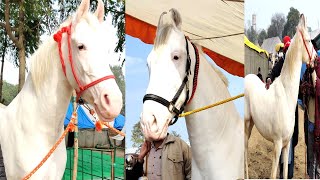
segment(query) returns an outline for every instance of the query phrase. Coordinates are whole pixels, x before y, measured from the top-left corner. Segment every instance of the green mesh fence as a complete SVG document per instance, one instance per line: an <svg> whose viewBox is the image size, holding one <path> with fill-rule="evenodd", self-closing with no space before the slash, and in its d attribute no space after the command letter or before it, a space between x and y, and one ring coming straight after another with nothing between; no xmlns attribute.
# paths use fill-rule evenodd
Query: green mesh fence
<svg viewBox="0 0 320 180"><path fill-rule="evenodd" d="M104 150L97 149L91 150L93 149L83 149L79 148L78 153L78 161L77 180L88 180L107 179L111 179L112 161L111 153L112 149L102 149ZM66 168L64 173L63 180L72 180L73 162L74 149L72 148L67 148L67 161ZM114 159L114 179L124 179L124 157L117 157L113 153ZM116 149L113 151L116 152Z"/></svg>

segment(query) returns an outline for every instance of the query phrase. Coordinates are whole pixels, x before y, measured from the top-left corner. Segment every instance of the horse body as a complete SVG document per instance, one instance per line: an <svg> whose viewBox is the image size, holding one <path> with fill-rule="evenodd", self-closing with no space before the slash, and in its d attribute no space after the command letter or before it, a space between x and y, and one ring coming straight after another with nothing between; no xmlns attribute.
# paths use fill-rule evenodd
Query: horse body
<svg viewBox="0 0 320 180"><path fill-rule="evenodd" d="M38 164L54 144L62 133L64 119L71 95L72 89L64 76L59 69L59 61L55 61L51 71L49 71L44 75L48 77L45 85L41 90L41 94L36 93L32 79L33 74L29 74L25 84L21 91L5 110L2 114L1 123L2 129L0 133L1 139L1 144L4 158L4 162L8 179L18 179L26 175ZM34 179L61 179L65 168L66 160L66 154L65 143L63 140L58 148L43 166L31 177ZM57 48L52 48L47 51L57 52ZM53 39L50 43L54 44ZM57 56L56 60L60 57Z"/></svg>
<svg viewBox="0 0 320 180"><path fill-rule="evenodd" d="M311 61L316 55L313 50L309 60L306 48L310 49L310 45L313 49L311 42L308 43L309 47L305 46L303 42L305 40L301 33L307 34L304 17L302 14L299 24L297 28L297 32L289 48L282 68L281 75L271 84L269 89L266 90L263 82L254 74L250 74L245 77L245 145L246 149L245 153L247 176L248 179L248 168L247 155L248 141L254 124L262 136L268 140L274 143L274 154L271 174L271 178L276 178L277 166L278 168L280 154L282 149L284 161L284 177L287 178L288 156L290 146L290 142L294 129L295 108L297 103L300 76L302 61L306 63L312 63Z"/></svg>
<svg viewBox="0 0 320 180"><path fill-rule="evenodd" d="M1 112L0 127L0 139L7 179L20 179L24 177L36 167L54 145L61 135L64 129L64 119L73 89L82 93L81 96L84 100L95 106L95 110L101 120L107 121L111 120L119 114L122 107L122 96L118 86L113 78L107 80L106 77L112 77L106 52L103 45L106 31L103 27L102 23L104 14L104 7L101 0L98 1L98 6L95 15L89 13L90 0L83 0L80 5L74 18L68 20L61 26L65 28L70 27L70 35L61 35L61 57L59 56L58 45L52 37L41 45L31 58L32 65L31 70L22 89L15 99ZM61 179L64 172L67 158L66 151L65 142L63 140L47 161L31 177L31 179ZM69 62L68 51L71 50L73 59L72 64ZM90 83L94 84L81 92L81 88L79 88ZM62 56L66 67L64 72L60 62ZM70 47L67 42L70 37ZM105 76L108 72L111 75ZM76 83L76 74L78 79ZM68 25L72 22L72 26Z"/></svg>
<svg viewBox="0 0 320 180"><path fill-rule="evenodd" d="M243 124L233 102L230 102L223 105L190 115L186 117L186 121L192 152L193 161L192 166L192 179L236 179L244 177L244 171L243 167L244 161L243 157L244 147L244 138ZM198 85L194 97L189 105L185 106L187 111L195 109L230 97L227 87L227 82L220 72L209 64L201 52L198 80Z"/></svg>

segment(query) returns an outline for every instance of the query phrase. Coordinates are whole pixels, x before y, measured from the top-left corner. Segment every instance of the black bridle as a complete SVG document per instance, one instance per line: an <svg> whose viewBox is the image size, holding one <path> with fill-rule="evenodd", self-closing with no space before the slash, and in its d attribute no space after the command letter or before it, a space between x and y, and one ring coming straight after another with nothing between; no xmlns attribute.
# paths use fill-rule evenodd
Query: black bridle
<svg viewBox="0 0 320 180"><path fill-rule="evenodd" d="M184 107L185 107L189 99L189 81L188 76L191 75L191 59L189 54L189 50L187 37L185 37L186 44L187 58L186 67L185 76L178 90L171 101L170 102L167 100L157 95L153 94L146 94L143 99L143 103L148 100L151 100L159 103L168 108L169 112L175 114L173 122L172 120L169 125L172 125L176 123L180 114L184 111ZM186 88L186 98L181 108L179 109L175 106L177 101L181 94L184 88L185 86ZM192 43L191 43L193 46L195 50L196 54L196 58L198 57L197 55L197 51L195 45Z"/></svg>

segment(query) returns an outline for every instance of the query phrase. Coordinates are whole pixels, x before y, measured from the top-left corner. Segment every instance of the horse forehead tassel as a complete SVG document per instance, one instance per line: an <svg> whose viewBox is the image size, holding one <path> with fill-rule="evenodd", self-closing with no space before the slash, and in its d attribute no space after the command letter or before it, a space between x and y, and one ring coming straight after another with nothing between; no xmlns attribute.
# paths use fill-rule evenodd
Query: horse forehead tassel
<svg viewBox="0 0 320 180"><path fill-rule="evenodd" d="M61 28L61 30L60 30L56 33L53 35L54 40L59 43L60 43L62 38L62 34L66 32L69 36L71 33L71 24L68 26L64 26L66 27Z"/></svg>

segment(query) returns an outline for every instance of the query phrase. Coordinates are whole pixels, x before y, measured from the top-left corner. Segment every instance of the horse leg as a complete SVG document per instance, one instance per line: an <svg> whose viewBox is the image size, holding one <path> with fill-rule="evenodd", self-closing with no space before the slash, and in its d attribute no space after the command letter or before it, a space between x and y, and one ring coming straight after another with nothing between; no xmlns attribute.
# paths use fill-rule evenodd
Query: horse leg
<svg viewBox="0 0 320 180"><path fill-rule="evenodd" d="M245 158L246 174L246 178L249 179L248 166L248 142L251 135L251 132L254 124L252 120L252 119L248 120L245 120Z"/></svg>
<svg viewBox="0 0 320 180"><path fill-rule="evenodd" d="M271 179L275 179L277 174L277 170L279 162L280 155L282 147L282 140L275 140L274 143L274 154L272 166L271 177Z"/></svg>
<svg viewBox="0 0 320 180"><path fill-rule="evenodd" d="M283 152L283 178L286 179L287 179L288 173L288 158L290 147L290 141L288 141L287 146L286 144L283 148L282 154Z"/></svg>

